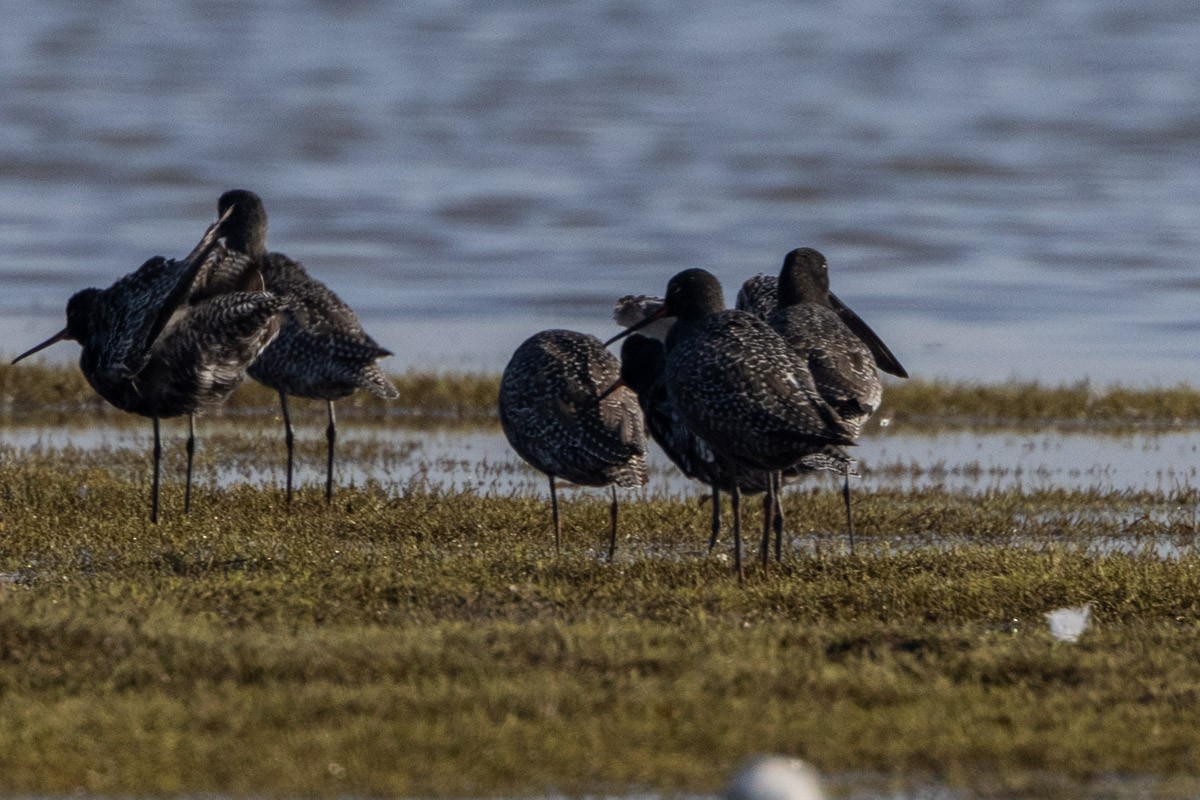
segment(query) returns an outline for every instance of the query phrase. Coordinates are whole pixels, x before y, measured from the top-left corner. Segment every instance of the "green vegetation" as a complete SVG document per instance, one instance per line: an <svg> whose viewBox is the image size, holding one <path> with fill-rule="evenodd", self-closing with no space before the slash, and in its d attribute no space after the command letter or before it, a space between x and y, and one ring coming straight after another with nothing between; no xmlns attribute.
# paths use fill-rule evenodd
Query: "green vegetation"
<svg viewBox="0 0 1200 800"><path fill-rule="evenodd" d="M61 424L128 423L138 442L149 438L146 421L106 408L71 367L0 367L0 793L31 795L84 791L109 795L510 796L642 791L713 792L746 755L767 751L795 753L859 788L864 774L891 786L935 781L1005 796L1073 797L1113 775L1132 776L1142 796L1189 797L1200 793L1200 559L1196 490L985 490L960 495L939 489L856 491L859 549L846 553L840 499L824 480L787 492L793 554L764 577L753 556L745 585L732 576L727 543L705 553L709 508L693 497L624 501L617 563L605 564L607 504L602 492L564 492L565 551L554 557L547 502L522 491L485 494L445 491L423 479L439 455L410 421L491 424L496 377L407 375L398 378L405 400L396 407L355 399L338 457L390 484L343 482L330 508L314 484L287 510L280 489L258 488L263 470L281 469L283 449L270 392L247 385L228 412L201 425L195 509L182 518L182 425L167 425L163 526L148 525L148 454L122 430L69 446L41 436ZM890 414L913 423L971 415L998 424L1077 419L1115 425L1200 421L1191 389L1089 392L1086 387L958 387L913 383L888 387ZM1054 608L1091 603L1094 624L1075 645L1053 641L1042 615ZM315 482L325 442L297 405L301 479ZM465 449L466 470L481 484L516 470L510 462L487 464Z"/></svg>
<svg viewBox="0 0 1200 800"><path fill-rule="evenodd" d="M1084 424L1125 427L1200 423L1200 390L1186 385L1162 388L1096 387L1086 382L1055 387L1031 383L984 385L913 380L888 382L882 416L912 423L941 426ZM360 392L338 406L342 414L366 421L394 420L398 415L409 421L476 422L494 420L499 375L410 371L393 377L400 391L400 400L389 403ZM67 420L80 412L121 421L129 416L109 407L95 395L74 365L21 364L16 367L0 363L0 418L22 422ZM219 415L276 414L278 399L272 392L253 382L247 382Z"/></svg>
<svg viewBox="0 0 1200 800"><path fill-rule="evenodd" d="M147 524L145 460L44 449L0 459L0 790L10 793L191 793L472 796L632 790L714 791L740 758L762 750L801 753L826 772L866 771L1065 796L1062 782L1113 773L1171 775L1182 794L1196 789L1200 694L1200 571L1190 493L1000 492L967 499L934 491L862 493L856 501L864 546L846 555L834 492L789 494L790 529L804 533L797 553L765 579L757 569L739 586L724 555L703 555L708 509L693 499L626 503L618 561L603 563L606 505L601 493L571 493L564 509L566 551L553 557L546 504L536 498L443 493L422 487L343 489L328 509L316 488L304 490L290 513L276 490L202 487L192 517L181 518L178 479L167 483L164 526ZM1055 642L1047 632L1043 612L1088 601L1095 623L1076 645ZM1088 548L1103 536L1121 536L1133 552L1105 554ZM1147 553L1162 538L1180 543L1182 556L1164 561Z"/></svg>

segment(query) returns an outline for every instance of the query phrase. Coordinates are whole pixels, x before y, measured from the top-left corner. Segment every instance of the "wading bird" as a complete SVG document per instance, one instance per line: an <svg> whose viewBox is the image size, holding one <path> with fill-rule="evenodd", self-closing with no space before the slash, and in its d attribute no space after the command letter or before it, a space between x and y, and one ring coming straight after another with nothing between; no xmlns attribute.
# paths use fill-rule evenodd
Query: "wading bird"
<svg viewBox="0 0 1200 800"><path fill-rule="evenodd" d="M767 318L769 323L806 363L821 397L839 414L851 436L856 440L869 418L879 406L882 396L882 385L876 371L876 353L880 354L892 374L907 378L907 373L876 334L830 292L827 261L821 253L811 248L800 248L787 253L777 283L777 307ZM849 470L844 472L843 491L850 551L854 550L854 526L850 500Z"/></svg>
<svg viewBox="0 0 1200 800"><path fill-rule="evenodd" d="M702 269L687 269L671 278L661 310L612 339L609 344L665 316L676 317L666 340L665 381L670 399L679 407L687 424L718 456L748 467L775 473L796 466L804 457L825 446L853 444L853 438L836 412L820 395L805 364L776 332L751 313L725 309L721 286L714 276ZM741 551L740 493L735 483L731 494L734 510L735 567L742 576ZM771 515L765 520L761 553L764 569L767 564ZM769 509L773 509L778 480L767 481Z"/></svg>
<svg viewBox="0 0 1200 800"><path fill-rule="evenodd" d="M556 554L561 549L561 526L557 500L556 477L584 486L611 487L609 560L615 553L618 519L617 488L642 486L647 482L645 427L635 395L623 386L601 397L619 378L619 363L594 336L563 330L549 330L533 335L517 349L503 372L499 394L499 417L505 434L513 449L527 462L548 476Z"/></svg>
<svg viewBox="0 0 1200 800"><path fill-rule="evenodd" d="M283 300L263 290L262 276L250 261L214 253L220 221L211 225L196 248L181 261L156 256L106 289L88 288L73 295L66 306L67 325L63 330L17 357L13 364L59 341L73 340L81 345L80 368L90 385L107 401L121 410L152 418L154 434L151 521L158 522L161 450L159 418L189 415L188 468L185 510L189 507L194 437L193 414L222 403L244 379L246 368L277 333Z"/></svg>
<svg viewBox="0 0 1200 800"><path fill-rule="evenodd" d="M218 213L229 216L220 228L226 249L250 258L261 271L267 290L288 301L279 334L250 367L249 376L279 393L287 453L286 494L289 505L293 497L294 437L287 400L288 395L326 401L328 420L326 431L327 451L325 495L327 503L332 500L336 423L334 403L362 388L383 399L395 399L399 393L376 362L392 354L366 333L353 311L334 292L313 277L299 263L282 254L267 251L267 215L261 199L251 191L233 189L223 194L218 201Z"/></svg>
<svg viewBox="0 0 1200 800"><path fill-rule="evenodd" d="M716 545L720 528L720 492L732 493L735 482L741 494L767 493L770 473L720 458L690 427L668 393L665 380L665 352L663 344L655 338L633 333L622 343L620 381L636 393L650 435L674 464L688 477L705 483L711 489L712 517L709 551ZM853 461L840 446L827 445L802 458L797 466L784 472L784 480L794 480L802 473L823 469L839 471L855 469ZM777 496L775 509L764 508L764 514L774 514L777 559L781 557L783 519Z"/></svg>

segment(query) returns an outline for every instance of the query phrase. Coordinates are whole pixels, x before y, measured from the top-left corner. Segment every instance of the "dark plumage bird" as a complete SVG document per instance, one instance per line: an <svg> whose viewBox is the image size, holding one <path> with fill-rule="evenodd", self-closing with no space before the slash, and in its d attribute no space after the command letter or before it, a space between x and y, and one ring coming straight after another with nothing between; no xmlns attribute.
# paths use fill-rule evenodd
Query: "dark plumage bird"
<svg viewBox="0 0 1200 800"><path fill-rule="evenodd" d="M732 493L735 483L741 494L755 494L767 492L770 473L721 458L689 427L681 411L671 399L665 381L665 348L656 338L633 334L622 343L620 381L636 393L649 433L672 462L688 477L702 482L710 487L712 495L712 523L709 550L716 544L720 528L720 492ZM800 463L785 473L785 479L795 479L800 473L820 469L852 469L853 460L839 447L827 445L801 459ZM777 537L782 536L782 518L780 509L764 510L775 515ZM777 538L777 550L782 546Z"/></svg>
<svg viewBox="0 0 1200 800"><path fill-rule="evenodd" d="M909 378L908 373L880 337L851 309L832 292L828 292L828 304L843 322L870 350L878 368L886 373L902 378ZM777 276L760 274L745 281L737 295L736 308L754 314L765 321L774 313L778 306L779 281Z"/></svg>
<svg viewBox="0 0 1200 800"><path fill-rule="evenodd" d="M279 393L287 451L286 493L290 504L293 492L294 435L287 401L288 395L326 401L328 410L326 500L331 502L336 428L334 403L362 388L383 399L396 399L399 393L376 362L391 353L366 334L353 311L329 288L309 275L302 265L282 254L267 251L267 215L261 199L251 191L233 190L224 193L218 201L218 211L229 216L220 228L228 250L248 257L260 268L267 290L286 299L288 305L279 334L250 367L247 374Z"/></svg>
<svg viewBox="0 0 1200 800"><path fill-rule="evenodd" d="M194 441L193 414L222 403L244 379L246 368L277 333L284 300L264 291L261 273L247 260L214 252L219 222L209 228L196 248L182 261L155 256L105 290L89 288L72 295L67 305L67 326L59 333L16 358L13 364L59 341L72 340L81 344L80 368L90 384L104 399L121 410L152 418L154 434L151 520L157 523L161 450L159 419L189 415L187 507L189 503Z"/></svg>
<svg viewBox="0 0 1200 800"><path fill-rule="evenodd" d="M602 398L602 393L616 382L620 374L617 359L593 336L566 330L547 330L529 337L516 351L503 372L499 394L499 416L505 434L512 447L522 458L549 477L556 552L560 550L561 528L557 502L556 477L584 486L611 486L609 559L615 552L618 516L616 488L643 486L647 481L645 428L642 413L632 392L622 386Z"/></svg>
<svg viewBox="0 0 1200 800"><path fill-rule="evenodd" d="M879 406L882 396L882 385L876 371L875 352L883 353L891 373L906 376L904 369L874 332L830 293L827 261L822 254L812 248L800 248L787 253L777 284L777 307L768 318L769 323L806 363L820 395L837 413L854 439L859 436L866 422ZM851 552L853 552L854 531L849 492L849 471L842 484ZM847 315L857 322L857 331L847 322Z"/></svg>
<svg viewBox="0 0 1200 800"><path fill-rule="evenodd" d="M721 286L715 277L702 269L689 269L675 275L668 284L664 306L640 325L645 326L664 316L677 317L666 339L665 380L669 397L681 411L688 426L721 457L751 468L774 472L790 468L824 445L853 444L853 437L834 409L821 397L806 364L765 322L746 312L725 310ZM735 485L731 495L734 506L735 563L741 575L740 534L740 492ZM762 556L766 564L770 525L764 525ZM768 481L768 493L772 508L777 481ZM635 331L640 326L632 326L612 341Z"/></svg>

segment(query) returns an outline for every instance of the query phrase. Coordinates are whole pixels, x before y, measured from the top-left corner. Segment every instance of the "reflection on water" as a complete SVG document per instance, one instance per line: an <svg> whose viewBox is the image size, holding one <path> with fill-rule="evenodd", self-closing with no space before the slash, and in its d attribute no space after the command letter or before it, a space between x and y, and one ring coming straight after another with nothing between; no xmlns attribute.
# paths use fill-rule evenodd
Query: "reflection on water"
<svg viewBox="0 0 1200 800"><path fill-rule="evenodd" d="M67 2L13 4L0 31L0 282L0 333L10 354L58 329L66 296L78 287L109 282L153 253L181 254L212 215L219 191L238 184L259 190L272 214L272 242L311 266L361 311L369 327L403 365L497 368L530 331L555 325L605 333L612 299L629 292L658 291L678 268L706 266L728 283L777 266L786 250L804 243L828 252L838 292L881 332L913 374L992 379L1021 376L1175 383L1200 366L1184 335L1196 330L1200 125L1193 90L1200 82L1200 15L1188 0L1023 3L831 2L801 14L793 4L600 0L579 2L311 3L198 0L177 4Z"/></svg>

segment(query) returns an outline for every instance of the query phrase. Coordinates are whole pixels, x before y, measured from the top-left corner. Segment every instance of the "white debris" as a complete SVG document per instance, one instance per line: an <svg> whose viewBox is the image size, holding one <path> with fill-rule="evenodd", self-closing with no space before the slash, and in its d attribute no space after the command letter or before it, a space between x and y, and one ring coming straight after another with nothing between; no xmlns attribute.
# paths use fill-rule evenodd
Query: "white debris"
<svg viewBox="0 0 1200 800"><path fill-rule="evenodd" d="M756 757L746 762L730 781L723 794L724 800L823 800L825 796L821 788L819 777L811 767L798 759L775 755Z"/></svg>
<svg viewBox="0 0 1200 800"><path fill-rule="evenodd" d="M1058 641L1074 643L1087 628L1090 622L1092 607L1091 602L1079 607L1070 607L1057 609L1045 614L1050 630L1051 635Z"/></svg>

